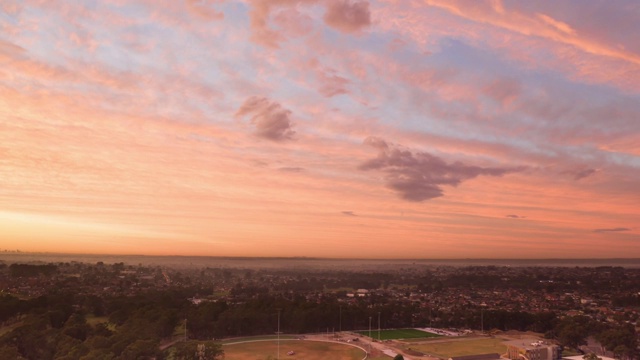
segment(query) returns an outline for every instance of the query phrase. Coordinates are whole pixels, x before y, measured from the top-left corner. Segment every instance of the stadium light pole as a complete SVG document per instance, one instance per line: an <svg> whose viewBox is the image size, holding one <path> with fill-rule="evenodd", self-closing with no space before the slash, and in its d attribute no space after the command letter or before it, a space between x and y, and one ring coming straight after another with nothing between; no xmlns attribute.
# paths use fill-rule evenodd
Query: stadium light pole
<svg viewBox="0 0 640 360"><path fill-rule="evenodd" d="M429 309L429 315L430 325L428 326L432 327L433 325L432 312L432 308L430 304Z"/></svg>
<svg viewBox="0 0 640 360"><path fill-rule="evenodd" d="M480 306L481 306L481 333L484 334L484 308L487 306L486 303L482 302Z"/></svg>
<svg viewBox="0 0 640 360"><path fill-rule="evenodd" d="M281 309L279 308L277 309L278 313L278 318L277 337L277 359L275 360L279 360L280 348L280 313Z"/></svg>
<svg viewBox="0 0 640 360"><path fill-rule="evenodd" d="M382 313L378 312L378 339L380 342L380 314Z"/></svg>
<svg viewBox="0 0 640 360"><path fill-rule="evenodd" d="M371 322L372 318L373 317L369 316L369 339L370 337L369 346L369 352L371 352L371 351L372 343L371 345L373 338L372 340L371 331Z"/></svg>

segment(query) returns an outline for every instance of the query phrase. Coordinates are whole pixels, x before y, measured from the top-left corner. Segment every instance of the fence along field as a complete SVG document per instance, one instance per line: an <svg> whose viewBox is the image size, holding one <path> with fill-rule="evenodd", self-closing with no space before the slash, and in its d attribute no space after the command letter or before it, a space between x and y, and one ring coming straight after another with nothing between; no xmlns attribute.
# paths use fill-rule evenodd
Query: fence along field
<svg viewBox="0 0 640 360"><path fill-rule="evenodd" d="M328 359L337 360L361 360L365 357L366 352L359 348L339 343L302 340L280 340L280 359L285 358L291 360L303 359L306 360L324 360ZM245 360L268 359L276 359L277 351L277 341L270 340L268 341L257 341L228 344L224 345L225 360ZM291 355L286 355L290 352L294 353Z"/></svg>
<svg viewBox="0 0 640 360"><path fill-rule="evenodd" d="M380 330L380 340L410 339L427 338L440 337L440 335L435 334L415 329L411 329L407 328L407 329ZM378 330L371 330L371 337L374 339L378 339ZM363 331L358 331L358 333L365 336L369 336L369 330Z"/></svg>

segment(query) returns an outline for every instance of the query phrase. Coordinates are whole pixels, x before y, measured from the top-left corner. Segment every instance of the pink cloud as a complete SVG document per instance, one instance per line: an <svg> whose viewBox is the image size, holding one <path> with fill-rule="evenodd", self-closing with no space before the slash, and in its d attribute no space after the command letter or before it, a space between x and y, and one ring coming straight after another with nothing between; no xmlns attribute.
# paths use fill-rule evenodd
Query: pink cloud
<svg viewBox="0 0 640 360"><path fill-rule="evenodd" d="M533 16L520 10L516 7L508 9L501 13L481 2L473 2L473 6L459 1L455 2L444 2L435 0L427 2L432 5L446 10L465 19L494 26L498 28L526 36L546 39L548 43L540 45L552 50L559 57L570 62L577 67L579 75L589 78L591 77L598 81L619 83L625 87L638 90L636 86L625 81L624 77L616 70L611 75L611 70L619 66L612 66L612 63L619 63L627 74L634 73L633 79L640 79L640 55L600 40L579 33L569 24L558 20L547 14L537 13ZM588 61L584 62L584 54L594 56L591 58L587 57ZM576 51L579 55L573 55Z"/></svg>
<svg viewBox="0 0 640 360"><path fill-rule="evenodd" d="M348 86L350 81L345 78L332 73L327 71L323 72L320 72L318 76L318 80L320 84L320 88L319 90L322 95L329 97L348 93L347 85Z"/></svg>
<svg viewBox="0 0 640 360"><path fill-rule="evenodd" d="M361 31L366 28L371 24L369 5L368 1L336 0L328 3L326 12L324 16L324 21L330 26L340 31L347 33L353 33Z"/></svg>
<svg viewBox="0 0 640 360"><path fill-rule="evenodd" d="M454 1L447 2L439 0L428 0L427 3L433 6L439 7L459 16L473 21L485 23L529 36L533 35L549 39L557 42L575 46L585 52L605 56L617 58L640 64L640 55L614 48L608 45L577 35L570 25L554 19L548 15L539 13L535 18L514 9L501 12L495 11L495 8L482 2Z"/></svg>
<svg viewBox="0 0 640 360"><path fill-rule="evenodd" d="M463 2L428 1L432 7L416 6L399 1L376 10L378 27L398 32L422 48L437 49L440 41L446 38L457 38L481 48L491 49L526 68L559 71L575 81L611 84L627 91L638 91L640 80L640 59L636 47L637 42L630 39L628 34L636 32L629 12L617 14L622 20L627 31L621 31L613 15L609 13L606 21L592 14L601 14L601 9L595 11L587 6L581 7L578 11L582 16L575 15L575 8L554 4L543 4L538 11L529 9L537 6L530 3L509 3L508 7L500 1L485 2L481 1ZM592 24L599 24L597 28ZM548 54L541 57L541 53Z"/></svg>
<svg viewBox="0 0 640 360"><path fill-rule="evenodd" d="M205 20L211 21L212 20L219 20L224 18L224 14L216 10L205 1L199 0L187 0L186 2L188 11L193 14ZM208 1L211 3L220 3L224 0L215 0L213 1Z"/></svg>
<svg viewBox="0 0 640 360"><path fill-rule="evenodd" d="M270 101L268 98L254 96L247 99L238 110L235 115L241 117L247 115L251 115L251 122L254 126L256 135L263 138L274 141L292 140L296 131L293 130L293 123L291 119L291 111L282 107L279 103Z"/></svg>
<svg viewBox="0 0 640 360"><path fill-rule="evenodd" d="M280 42L290 36L300 36L298 30L311 31L309 26L311 18L297 11L282 10L274 15L275 9L291 9L303 5L319 4L325 7L326 11L323 18L326 24L339 31L346 33L359 33L371 24L371 18L368 1L332 0L254 0L250 14L252 36L252 40L262 45L273 48L278 48ZM285 27L279 31L271 27L272 16L276 22ZM302 25L302 21L306 21L307 25Z"/></svg>
<svg viewBox="0 0 640 360"><path fill-rule="evenodd" d="M6 41L0 39L0 54L3 58L8 60L10 59L14 59L22 57L25 53L25 49L13 43Z"/></svg>
<svg viewBox="0 0 640 360"><path fill-rule="evenodd" d="M483 89L484 94L488 96L498 102L503 106L508 106L512 102L521 96L522 91L520 82L514 79L506 78L499 78L486 85Z"/></svg>
<svg viewBox="0 0 640 360"><path fill-rule="evenodd" d="M283 37L269 26L269 20L273 6L291 6L295 5L296 1L278 0L256 0L251 3L252 7L250 14L251 39L255 42L268 47L277 48L279 43Z"/></svg>
<svg viewBox="0 0 640 360"><path fill-rule="evenodd" d="M302 12L298 8L292 7L290 8L285 8L277 11L273 17L274 23L288 35L293 37L296 36L303 36L312 32L313 28L313 19L308 15Z"/></svg>

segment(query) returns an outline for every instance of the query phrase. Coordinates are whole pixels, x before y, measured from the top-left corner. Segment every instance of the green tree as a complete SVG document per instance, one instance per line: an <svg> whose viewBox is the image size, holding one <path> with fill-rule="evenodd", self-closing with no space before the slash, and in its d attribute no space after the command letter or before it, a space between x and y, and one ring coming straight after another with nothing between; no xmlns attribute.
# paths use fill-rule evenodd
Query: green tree
<svg viewBox="0 0 640 360"><path fill-rule="evenodd" d="M638 340L634 325L628 324L623 325L614 327L603 331L596 336L596 338L606 349L611 350L619 357L627 357L634 358L637 354Z"/></svg>
<svg viewBox="0 0 640 360"><path fill-rule="evenodd" d="M623 359L629 357L630 359L631 355L632 357L633 351L625 345L619 345L613 349L613 351L615 358L619 359Z"/></svg>
<svg viewBox="0 0 640 360"><path fill-rule="evenodd" d="M0 346L0 360L20 360L25 358L21 357L19 353L17 348L6 345L7 346Z"/></svg>
<svg viewBox="0 0 640 360"><path fill-rule="evenodd" d="M224 352L223 351L220 345L211 341L188 341L179 343L174 346L174 359L179 360L213 360L222 358Z"/></svg>
<svg viewBox="0 0 640 360"><path fill-rule="evenodd" d="M59 335L57 341L56 349L56 353L54 357L55 360L73 360L78 359L83 356L89 353L89 348L80 341L72 337L65 335Z"/></svg>
<svg viewBox="0 0 640 360"><path fill-rule="evenodd" d="M88 354L82 357L80 357L80 360L115 360L116 356L111 352L107 349L92 349Z"/></svg>
<svg viewBox="0 0 640 360"><path fill-rule="evenodd" d="M586 339L589 335L591 328L590 319L584 316L576 316L572 317L566 317L558 324L554 330L557 335L557 339L563 344L576 349L578 346L586 344Z"/></svg>
<svg viewBox="0 0 640 360"><path fill-rule="evenodd" d="M73 338L83 341L87 338L88 333L92 330L91 326L87 324L85 317L81 314L76 313L71 315L64 325L62 330L64 334Z"/></svg>
<svg viewBox="0 0 640 360"><path fill-rule="evenodd" d="M124 349L121 355L121 359L126 360L134 360L148 358L155 358L159 351L158 348L158 344L156 341L148 340L136 340Z"/></svg>

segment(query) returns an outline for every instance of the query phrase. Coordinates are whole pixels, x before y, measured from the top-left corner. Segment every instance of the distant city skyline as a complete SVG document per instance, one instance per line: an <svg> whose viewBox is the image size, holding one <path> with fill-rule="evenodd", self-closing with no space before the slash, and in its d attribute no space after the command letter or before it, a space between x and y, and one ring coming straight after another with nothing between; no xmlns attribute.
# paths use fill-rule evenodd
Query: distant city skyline
<svg viewBox="0 0 640 360"><path fill-rule="evenodd" d="M313 0L49 2L8 0L0 8L0 248L33 252L278 257L443 259L634 258L640 254L640 45L640 5L634 1L421 1Z"/></svg>

